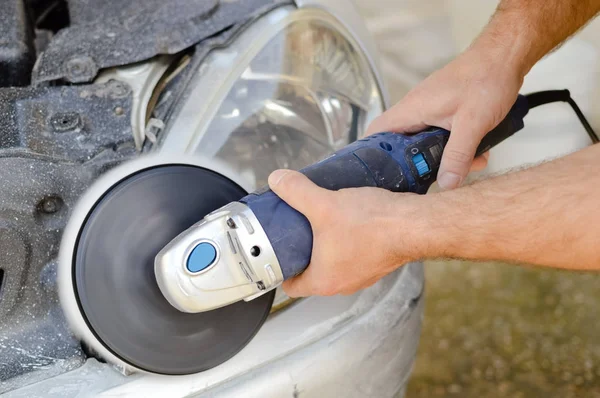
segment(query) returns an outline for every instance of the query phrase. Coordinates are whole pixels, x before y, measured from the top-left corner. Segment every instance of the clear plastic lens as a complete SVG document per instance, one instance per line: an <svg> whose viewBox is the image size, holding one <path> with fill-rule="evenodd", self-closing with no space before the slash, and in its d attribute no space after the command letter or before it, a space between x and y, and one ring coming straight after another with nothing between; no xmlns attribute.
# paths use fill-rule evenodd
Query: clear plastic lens
<svg viewBox="0 0 600 398"><path fill-rule="evenodd" d="M370 119L381 111L381 98L369 66L359 49L355 48L342 34L321 20L300 20L291 23L271 40L252 60L232 86L196 148L202 154L220 158L257 186L264 185L270 172L278 168L299 169L317 161L361 136Z"/></svg>

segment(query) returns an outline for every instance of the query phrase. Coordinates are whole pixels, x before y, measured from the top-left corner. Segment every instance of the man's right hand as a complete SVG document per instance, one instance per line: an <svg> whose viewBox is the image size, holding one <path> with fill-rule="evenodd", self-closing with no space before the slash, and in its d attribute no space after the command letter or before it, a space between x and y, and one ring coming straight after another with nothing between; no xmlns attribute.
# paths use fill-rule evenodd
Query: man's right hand
<svg viewBox="0 0 600 398"><path fill-rule="evenodd" d="M523 81L524 71L516 64L511 64L502 58L502 52L511 50L502 48L503 44L497 42L497 49L479 47L475 45L446 66L430 76L411 91L398 103L373 121L368 130L368 134L386 131L405 133L417 132L429 126L439 127L452 131L448 143L444 151L438 177L438 184L443 189L452 189L461 185L472 166L476 170L484 168L487 162L487 156L483 156L473 161L476 150L483 136L501 122L514 104Z"/></svg>
<svg viewBox="0 0 600 398"><path fill-rule="evenodd" d="M368 134L385 131L404 132L417 132L428 126L440 127L451 131L450 139L444 152L438 176L438 183L442 189L451 189L460 185L464 180L471 166L476 149L484 135L491 130L506 116L516 99L525 75L538 60L577 30L600 11L600 0L540 0L534 1L502 0L490 22L469 49L452 62L426 79L397 104L374 121L368 130ZM476 166L485 166L486 160L481 158Z"/></svg>

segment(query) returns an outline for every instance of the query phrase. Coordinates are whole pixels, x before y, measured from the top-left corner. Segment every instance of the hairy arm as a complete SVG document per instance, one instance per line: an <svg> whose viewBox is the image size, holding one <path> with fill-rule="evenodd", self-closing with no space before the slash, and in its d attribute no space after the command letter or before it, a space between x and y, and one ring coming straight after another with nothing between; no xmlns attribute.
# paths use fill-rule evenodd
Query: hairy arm
<svg viewBox="0 0 600 398"><path fill-rule="evenodd" d="M438 177L439 184L444 190L459 187L469 171L477 147L484 135L495 127L506 115L512 106L522 85L524 77L539 59L580 28L600 10L600 0L503 0L486 28L467 50L450 63L430 76L417 86L400 101L375 120L369 128L369 134L382 131L415 132L430 126L442 127L452 132L443 156ZM481 169L485 164L485 159L480 158L474 166Z"/></svg>
<svg viewBox="0 0 600 398"><path fill-rule="evenodd" d="M482 50L500 53L508 59L515 62L523 76L532 68L534 64L582 27L596 15L600 12L600 0L502 0L490 22L473 44L471 48L477 48Z"/></svg>
<svg viewBox="0 0 600 398"><path fill-rule="evenodd" d="M285 282L283 287L290 296L349 294L371 285L384 276L408 262L430 258L455 258L477 260L495 260L569 269L600 270L600 143L576 153L529 169L504 175L453 190L425 195L394 193L378 188L355 188L330 191L320 188L303 175L294 171L279 170L271 174L268 182L275 193L309 219L314 237L311 263L305 272Z"/></svg>
<svg viewBox="0 0 600 398"><path fill-rule="evenodd" d="M420 237L424 243L421 253L423 257L448 257L477 260L500 260L569 269L600 270L600 165L600 145L595 145L573 154L529 169L500 176L458 189L424 197L423 209L429 208Z"/></svg>
<svg viewBox="0 0 600 398"><path fill-rule="evenodd" d="M429 204L432 211L423 240L430 249L422 251L423 257L449 257L479 260L500 260L574 269L600 269L600 171L600 146L593 146L577 153L530 169L497 177L455 190L433 195L425 200L435 203ZM600 0L503 0L487 26L467 51L485 59L484 64L497 64L500 59L520 78L524 77L535 63L592 19L600 10Z"/></svg>

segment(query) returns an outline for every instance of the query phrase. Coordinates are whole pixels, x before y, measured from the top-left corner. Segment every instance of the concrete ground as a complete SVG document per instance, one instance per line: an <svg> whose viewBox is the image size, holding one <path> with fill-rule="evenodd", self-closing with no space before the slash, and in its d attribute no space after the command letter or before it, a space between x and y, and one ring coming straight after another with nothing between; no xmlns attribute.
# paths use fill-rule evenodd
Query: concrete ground
<svg viewBox="0 0 600 398"><path fill-rule="evenodd" d="M454 261L426 264L427 289L425 319L417 361L407 393L407 397L561 397L600 397L600 346L598 335L600 328L600 275L535 269L495 263L479 264Z"/></svg>
<svg viewBox="0 0 600 398"><path fill-rule="evenodd" d="M423 331L417 361L406 397L600 397L600 274L554 271L494 263L486 264L452 261L426 263L426 307ZM393 102L397 100L427 75L447 62L468 44L487 20L495 5L495 0L356 0L380 48L383 66ZM554 88L569 88L596 128L600 131L600 40L600 20L595 23L537 66L526 79L523 92ZM590 144L570 110L561 105L552 105L531 113L526 120L528 128L493 151L488 172L493 172L562 155Z"/></svg>

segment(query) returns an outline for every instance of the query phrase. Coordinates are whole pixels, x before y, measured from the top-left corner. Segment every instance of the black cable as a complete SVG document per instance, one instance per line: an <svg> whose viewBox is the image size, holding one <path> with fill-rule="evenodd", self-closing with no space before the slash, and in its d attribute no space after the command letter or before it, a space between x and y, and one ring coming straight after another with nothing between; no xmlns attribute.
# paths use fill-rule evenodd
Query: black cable
<svg viewBox="0 0 600 398"><path fill-rule="evenodd" d="M571 106L581 122L593 143L598 143L600 140L598 136L593 129L587 120L578 106L572 98L569 98L568 102Z"/></svg>
<svg viewBox="0 0 600 398"><path fill-rule="evenodd" d="M565 89L566 90L551 90L532 93L526 95L529 104L529 108L531 109L541 105L556 102L567 102L573 109L593 143L597 143L600 142L599 138L583 114L578 106L572 98L569 91Z"/></svg>

